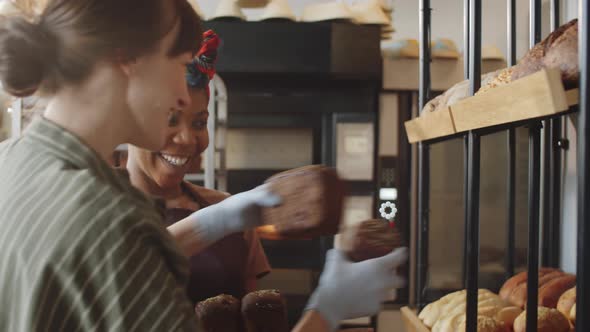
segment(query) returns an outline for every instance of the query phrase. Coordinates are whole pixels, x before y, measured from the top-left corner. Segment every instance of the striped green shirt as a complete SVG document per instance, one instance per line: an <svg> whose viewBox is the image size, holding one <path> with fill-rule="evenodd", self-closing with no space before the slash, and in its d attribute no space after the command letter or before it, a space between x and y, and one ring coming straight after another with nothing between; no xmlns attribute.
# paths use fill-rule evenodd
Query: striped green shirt
<svg viewBox="0 0 590 332"><path fill-rule="evenodd" d="M22 332L39 331L197 331L196 317L185 292L188 271L186 258L182 255L171 237L164 228L153 202L131 186L128 179L112 170L96 153L71 134L47 120L39 119L33 122L21 138L4 142L0 146L0 331Z"/></svg>

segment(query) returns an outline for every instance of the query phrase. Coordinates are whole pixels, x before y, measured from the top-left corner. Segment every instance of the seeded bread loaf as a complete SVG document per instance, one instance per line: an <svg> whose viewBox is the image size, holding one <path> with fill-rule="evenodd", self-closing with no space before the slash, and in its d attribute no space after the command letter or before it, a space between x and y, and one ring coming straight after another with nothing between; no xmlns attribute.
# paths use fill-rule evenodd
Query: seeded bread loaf
<svg viewBox="0 0 590 332"><path fill-rule="evenodd" d="M537 332L570 332L570 324L567 318L561 313L557 309L553 309L544 307L538 307ZM526 311L522 311L524 312L515 320L514 325L514 332L526 332Z"/></svg>
<svg viewBox="0 0 590 332"><path fill-rule="evenodd" d="M200 325L203 332L242 332L241 316L240 309L241 311L240 301L231 295L223 294L197 303L195 310Z"/></svg>
<svg viewBox="0 0 590 332"><path fill-rule="evenodd" d="M342 214L344 195L344 185L333 168L317 165L312 165L283 172L269 178L266 182L270 187L271 191L281 196L283 201L281 205L273 208L264 208L263 213L263 223L268 226L266 231L270 233L275 232L277 237L288 238L307 238L337 234Z"/></svg>
<svg viewBox="0 0 590 332"><path fill-rule="evenodd" d="M357 262L386 255L390 253L396 248L403 246L402 237L397 227L394 227L384 219L370 219L354 225L345 227L342 231L342 241L341 239L342 248L351 260Z"/></svg>
<svg viewBox="0 0 590 332"><path fill-rule="evenodd" d="M278 290L261 290L247 294L242 300L242 314L246 332L288 332L288 325L285 300Z"/></svg>

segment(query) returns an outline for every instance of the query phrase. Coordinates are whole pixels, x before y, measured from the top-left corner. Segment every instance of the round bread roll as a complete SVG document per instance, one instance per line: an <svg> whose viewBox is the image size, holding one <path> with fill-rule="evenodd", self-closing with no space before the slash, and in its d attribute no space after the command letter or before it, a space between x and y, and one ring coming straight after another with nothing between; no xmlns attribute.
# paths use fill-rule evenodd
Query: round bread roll
<svg viewBox="0 0 590 332"><path fill-rule="evenodd" d="M240 331L241 327L241 322L240 301L231 295L223 294L197 303L195 310L200 326L204 332L231 331Z"/></svg>
<svg viewBox="0 0 590 332"><path fill-rule="evenodd" d="M521 308L513 306L502 308L498 311L498 312L495 317L498 320L504 323L507 327L512 328L515 320L523 311Z"/></svg>
<svg viewBox="0 0 590 332"><path fill-rule="evenodd" d="M275 290L261 290L247 294L242 300L242 316L244 320L245 328L247 332L289 332L287 317L286 306L285 301L279 291Z"/></svg>
<svg viewBox="0 0 590 332"><path fill-rule="evenodd" d="M505 325L505 324L493 318L482 316L477 316L477 331L480 332L511 332ZM466 321L462 321L458 326L458 328L453 330L448 331L466 331Z"/></svg>
<svg viewBox="0 0 590 332"><path fill-rule="evenodd" d="M571 309L576 302L576 287L573 287L567 291L562 294L557 304L557 309L568 318L570 315Z"/></svg>
<svg viewBox="0 0 590 332"><path fill-rule="evenodd" d="M576 303L574 303L571 309L569 316L570 321L575 325L576 317Z"/></svg>
<svg viewBox="0 0 590 332"><path fill-rule="evenodd" d="M537 332L569 332L570 328L570 324L567 318L560 312L556 309L549 308L543 307L538 307L538 315ZM526 332L526 311L523 311L516 319L514 323L514 332Z"/></svg>

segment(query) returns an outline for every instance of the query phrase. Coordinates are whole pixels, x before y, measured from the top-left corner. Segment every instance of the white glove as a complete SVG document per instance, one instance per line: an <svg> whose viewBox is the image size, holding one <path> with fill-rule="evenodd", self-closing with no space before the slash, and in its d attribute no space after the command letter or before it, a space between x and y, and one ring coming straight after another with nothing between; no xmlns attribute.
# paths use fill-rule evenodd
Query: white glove
<svg viewBox="0 0 590 332"><path fill-rule="evenodd" d="M356 263L350 262L342 251L335 249L331 250L327 253L325 267L319 281L319 285L310 298L306 310L317 310L329 324L334 331L342 320L367 316L377 313L381 307L381 303L388 299L388 293L391 289L404 287L406 283L405 279L396 275L396 268L406 262L408 257L407 248L398 248L388 255L381 257Z"/></svg>
<svg viewBox="0 0 590 332"><path fill-rule="evenodd" d="M263 207L273 207L281 204L281 198L277 195L271 193L265 184L254 189L231 196L224 200L216 204L200 209L188 217L196 221L194 224L195 232L200 234L202 240L212 243L228 235L258 227L262 222L261 213Z"/></svg>

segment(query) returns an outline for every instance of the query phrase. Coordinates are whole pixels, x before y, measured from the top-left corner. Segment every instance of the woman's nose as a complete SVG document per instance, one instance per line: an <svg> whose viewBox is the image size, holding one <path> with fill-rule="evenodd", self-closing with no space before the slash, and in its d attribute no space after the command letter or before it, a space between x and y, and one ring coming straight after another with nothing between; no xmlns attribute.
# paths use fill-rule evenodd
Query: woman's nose
<svg viewBox="0 0 590 332"><path fill-rule="evenodd" d="M175 135L174 139L176 144L189 145L196 145L197 143L197 139L196 137L190 129L186 127L184 127Z"/></svg>

